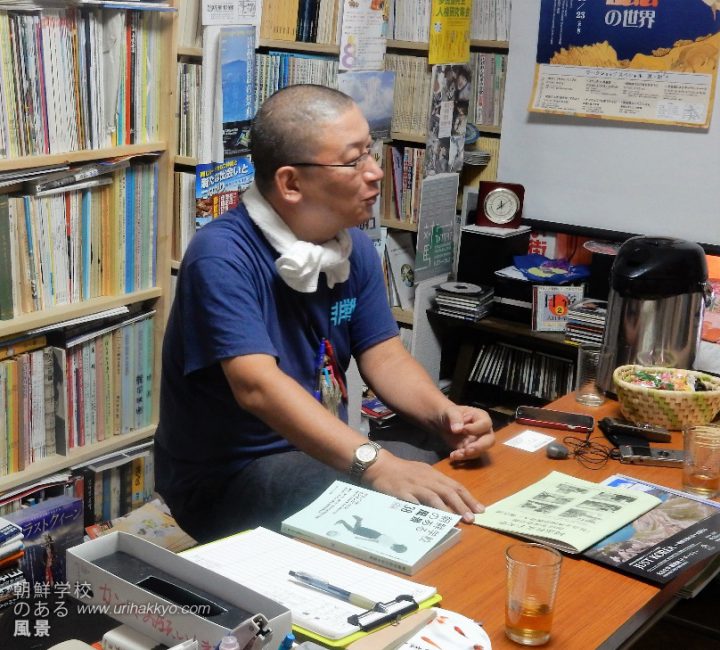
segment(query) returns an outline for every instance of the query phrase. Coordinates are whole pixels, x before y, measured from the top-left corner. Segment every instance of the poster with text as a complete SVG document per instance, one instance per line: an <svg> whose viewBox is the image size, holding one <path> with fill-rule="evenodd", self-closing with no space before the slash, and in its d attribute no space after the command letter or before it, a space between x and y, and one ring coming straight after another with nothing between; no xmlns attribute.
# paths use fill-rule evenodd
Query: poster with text
<svg viewBox="0 0 720 650"><path fill-rule="evenodd" d="M386 19L383 0L344 0L342 19L339 65L339 70L382 70L384 66L384 57L386 49Z"/></svg>
<svg viewBox="0 0 720 650"><path fill-rule="evenodd" d="M541 0L541 9L535 75L529 110L535 112L657 124L707 128L710 123L720 45L720 7L712 0Z"/></svg>
<svg viewBox="0 0 720 650"><path fill-rule="evenodd" d="M472 0L432 0L432 20L429 33L429 51L428 58L431 65L443 63L468 63L470 59L470 40Z"/></svg>

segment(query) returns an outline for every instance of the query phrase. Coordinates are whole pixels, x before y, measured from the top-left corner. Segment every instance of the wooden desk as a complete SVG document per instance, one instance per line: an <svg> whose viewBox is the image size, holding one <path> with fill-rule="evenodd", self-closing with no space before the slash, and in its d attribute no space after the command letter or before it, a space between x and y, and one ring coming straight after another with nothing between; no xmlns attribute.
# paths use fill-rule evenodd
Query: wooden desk
<svg viewBox="0 0 720 650"><path fill-rule="evenodd" d="M682 585L672 582L662 589L583 559L564 555L551 639L545 647L567 649L618 648L655 620L673 604L677 591ZM412 577L419 582L434 585L443 596L442 606L481 621L491 638L494 650L522 647L507 639L504 634L505 569L504 550L515 538L478 526L464 525L462 541ZM681 490L681 469L620 464L612 459L600 470L586 469L573 459L549 460L543 450L533 453L502 445L504 441L529 427L514 423L499 431L495 445L487 455L487 459L470 468L454 468L445 460L437 468L463 483L486 505L517 492L555 469L596 483L618 472ZM619 416L618 404L612 400L597 408L581 406L568 394L547 407L593 415L597 421L607 415ZM682 448L681 434L673 431L673 439L666 448ZM548 429L537 429L562 440L566 432ZM594 434L607 442L597 428Z"/></svg>

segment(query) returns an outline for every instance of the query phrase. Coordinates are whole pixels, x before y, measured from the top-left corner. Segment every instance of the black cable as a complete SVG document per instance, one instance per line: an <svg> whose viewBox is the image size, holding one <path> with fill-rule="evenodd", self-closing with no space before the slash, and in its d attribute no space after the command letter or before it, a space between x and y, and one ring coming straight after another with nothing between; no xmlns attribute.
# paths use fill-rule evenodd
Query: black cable
<svg viewBox="0 0 720 650"><path fill-rule="evenodd" d="M597 437L593 440L589 434L584 438L573 436L568 436L564 437L563 442L568 448L572 457L581 465L589 469L602 469L612 457L613 448L595 440L604 440L604 438Z"/></svg>

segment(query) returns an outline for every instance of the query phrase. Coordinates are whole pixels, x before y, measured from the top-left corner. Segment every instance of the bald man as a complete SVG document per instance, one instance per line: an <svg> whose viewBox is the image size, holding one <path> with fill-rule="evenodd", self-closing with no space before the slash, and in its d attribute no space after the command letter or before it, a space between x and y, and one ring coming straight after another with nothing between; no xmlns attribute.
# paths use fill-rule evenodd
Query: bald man
<svg viewBox="0 0 720 650"><path fill-rule="evenodd" d="M357 227L370 217L383 173L372 156L369 126L358 106L345 94L318 85L294 85L277 92L261 106L250 133L256 181L243 196L244 203L199 230L189 245L180 268L176 294L163 345L160 420L155 439L156 486L182 527L201 542L260 525L278 530L281 520L315 499L334 479L344 479L397 497L459 513L469 522L483 507L462 485L431 467L439 454L401 441L372 442L347 425L344 373L353 355L365 381L385 403L446 444L452 461L474 459L494 443L491 420L484 411L450 402L400 343L396 324L387 303L380 262L370 240Z"/></svg>

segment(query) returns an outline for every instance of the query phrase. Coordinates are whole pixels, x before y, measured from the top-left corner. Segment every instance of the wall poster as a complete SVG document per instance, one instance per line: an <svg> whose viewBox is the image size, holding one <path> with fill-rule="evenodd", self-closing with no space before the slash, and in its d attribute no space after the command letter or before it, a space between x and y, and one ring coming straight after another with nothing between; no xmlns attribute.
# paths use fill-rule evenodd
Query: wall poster
<svg viewBox="0 0 720 650"><path fill-rule="evenodd" d="M713 0L541 0L538 42L534 81L529 110L535 112L689 127L707 128L710 122L720 47L720 11Z"/></svg>

